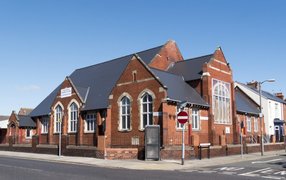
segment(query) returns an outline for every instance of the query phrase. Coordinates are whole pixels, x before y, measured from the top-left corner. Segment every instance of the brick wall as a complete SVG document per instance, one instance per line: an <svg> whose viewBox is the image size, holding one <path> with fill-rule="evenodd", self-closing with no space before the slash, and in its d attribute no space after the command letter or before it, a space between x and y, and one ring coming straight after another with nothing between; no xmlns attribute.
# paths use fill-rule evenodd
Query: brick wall
<svg viewBox="0 0 286 180"><path fill-rule="evenodd" d="M106 159L112 160L129 159L137 159L138 157L138 149L136 148L107 148L106 151Z"/></svg>
<svg viewBox="0 0 286 180"><path fill-rule="evenodd" d="M139 146L145 146L144 137L145 133L143 129L140 128L140 100L142 95L146 92L150 94L153 98L153 112L162 112L161 102L166 97L165 91L162 86L148 70L137 58L133 57L132 59L119 79L116 86L113 90L111 94L110 102L111 116L111 147L124 147L133 148L137 146L132 145L132 138L136 138L139 139ZM131 129L127 131L121 131L119 127L120 121L119 113L120 114L119 104L123 96L127 96L130 100L131 106L131 113L130 111L131 119ZM162 120L160 116L153 116L153 124L162 124ZM133 72L137 72L136 80L133 79Z"/></svg>

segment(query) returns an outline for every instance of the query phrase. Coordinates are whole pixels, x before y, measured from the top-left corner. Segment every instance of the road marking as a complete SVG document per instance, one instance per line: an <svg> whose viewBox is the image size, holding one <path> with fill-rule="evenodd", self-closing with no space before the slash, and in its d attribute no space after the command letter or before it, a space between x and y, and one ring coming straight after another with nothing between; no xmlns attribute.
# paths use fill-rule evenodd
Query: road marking
<svg viewBox="0 0 286 180"><path fill-rule="evenodd" d="M273 160L261 161L255 161L251 163L254 164L261 164L266 163L278 161L283 159L271 159Z"/></svg>
<svg viewBox="0 0 286 180"><path fill-rule="evenodd" d="M245 173L241 174L238 175L243 176L255 177L260 175L259 174L255 174L255 173L260 172L267 171L265 170L269 170L272 168L266 168L258 170Z"/></svg>
<svg viewBox="0 0 286 180"><path fill-rule="evenodd" d="M239 171L244 169L246 168L240 167L223 167L219 168L213 170L226 171Z"/></svg>
<svg viewBox="0 0 286 180"><path fill-rule="evenodd" d="M278 180L283 179L281 177L269 176L261 176L262 178L269 179L273 179Z"/></svg>

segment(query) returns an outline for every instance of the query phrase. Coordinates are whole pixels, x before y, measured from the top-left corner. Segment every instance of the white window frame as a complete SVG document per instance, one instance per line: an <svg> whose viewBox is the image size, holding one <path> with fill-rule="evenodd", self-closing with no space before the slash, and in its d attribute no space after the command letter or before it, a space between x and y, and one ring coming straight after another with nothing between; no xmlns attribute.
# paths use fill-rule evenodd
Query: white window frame
<svg viewBox="0 0 286 180"><path fill-rule="evenodd" d="M215 124L228 124L228 125L232 124L231 119L231 108L232 110L231 103L231 84L217 79L212 78L212 86L213 92L212 90L213 105L212 103L213 108L214 120ZM218 106L219 107L216 107L216 100L217 98ZM217 87L219 89L216 91ZM229 107L229 108L226 107L230 106ZM216 85L215 83L216 80Z"/></svg>
<svg viewBox="0 0 286 180"><path fill-rule="evenodd" d="M69 119L68 132L71 133L76 133L78 128L77 125L78 127L79 111L79 105L78 107L77 103L74 102L73 101L69 107Z"/></svg>
<svg viewBox="0 0 286 180"><path fill-rule="evenodd" d="M85 117L85 133L92 133L96 132L96 124L97 120L96 113L87 113Z"/></svg>
<svg viewBox="0 0 286 180"><path fill-rule="evenodd" d="M41 122L42 126L41 130L41 134L48 134L49 128L49 118L44 117Z"/></svg>
<svg viewBox="0 0 286 180"><path fill-rule="evenodd" d="M275 108L275 118L280 118L279 105L280 104L276 103L274 104Z"/></svg>
<svg viewBox="0 0 286 180"><path fill-rule="evenodd" d="M196 131L200 130L200 116L199 111L200 113L199 109L195 108L193 109L192 110L192 129Z"/></svg>
<svg viewBox="0 0 286 180"><path fill-rule="evenodd" d="M61 126L63 115L62 117L63 113L63 109L62 106L58 105L57 105L54 112L55 112L54 115L55 113L54 118L54 133L61 133Z"/></svg>
<svg viewBox="0 0 286 180"><path fill-rule="evenodd" d="M259 127L258 122L258 118L257 117L253 117L254 121L254 132L258 132Z"/></svg>
<svg viewBox="0 0 286 180"><path fill-rule="evenodd" d="M25 135L26 139L31 139L32 137L32 129L28 128L25 130ZM28 133L28 132L29 132L30 133ZM29 134L29 137L28 135Z"/></svg>
<svg viewBox="0 0 286 180"><path fill-rule="evenodd" d="M149 125L153 125L153 106L154 108L153 99L154 99L150 93L146 92L141 96L140 103L140 107L141 105L140 111L140 115L141 123L140 121L141 130L144 130L145 128L145 126ZM146 124L144 127L144 117L145 115L147 119L146 120ZM144 110L144 105L147 105L146 110L146 112L142 111ZM143 101L145 96L147 96L147 101L145 102ZM150 101L148 97L152 98L151 99L151 101ZM150 106L151 104L151 108L150 110Z"/></svg>
<svg viewBox="0 0 286 180"><path fill-rule="evenodd" d="M251 132L252 127L251 126L252 122L251 124L251 119L248 115L246 118L247 130L247 132Z"/></svg>
<svg viewBox="0 0 286 180"><path fill-rule="evenodd" d="M118 128L122 131L130 131L131 129L131 101L129 97L125 96L123 96L120 101L120 107L119 105L120 111L120 121L119 125L121 126ZM127 127L123 127L124 122L123 124L124 118L125 120L125 126ZM126 100L125 102L123 101ZM128 126L129 123L129 128Z"/></svg>

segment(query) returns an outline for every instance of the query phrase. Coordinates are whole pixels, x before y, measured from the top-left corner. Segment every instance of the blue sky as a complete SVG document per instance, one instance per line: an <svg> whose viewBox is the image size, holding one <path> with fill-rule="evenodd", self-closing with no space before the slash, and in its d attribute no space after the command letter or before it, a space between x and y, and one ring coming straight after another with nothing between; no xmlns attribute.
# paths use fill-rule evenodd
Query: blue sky
<svg viewBox="0 0 286 180"><path fill-rule="evenodd" d="M242 0L238 1L220 0L201 0L197 1L187 0L172 1L160 0L107 0L103 1L87 0L24 0L0 0L0 83L1 87L0 104L0 114L9 115L13 109L18 111L20 107L27 107L34 108L59 84L76 69L164 44L167 40L172 39L176 41L185 59L213 53L217 46L221 46L227 59L231 66L234 73L234 79L244 83L253 80L261 81L270 78L276 78L276 83L263 84L263 89L272 93L279 92L286 94L286 85L284 72L286 63L286 18L286 1L282 0L271 1L267 0Z"/></svg>

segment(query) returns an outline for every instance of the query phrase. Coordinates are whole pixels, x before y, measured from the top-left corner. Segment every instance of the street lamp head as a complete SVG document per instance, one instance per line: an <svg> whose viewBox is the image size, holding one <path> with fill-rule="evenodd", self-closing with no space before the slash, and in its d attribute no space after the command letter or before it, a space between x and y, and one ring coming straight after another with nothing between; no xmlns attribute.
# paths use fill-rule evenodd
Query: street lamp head
<svg viewBox="0 0 286 180"><path fill-rule="evenodd" d="M275 82L275 79L268 79L263 81L259 84L263 84L265 82Z"/></svg>
<svg viewBox="0 0 286 180"><path fill-rule="evenodd" d="M267 82L275 82L275 79L268 79Z"/></svg>

